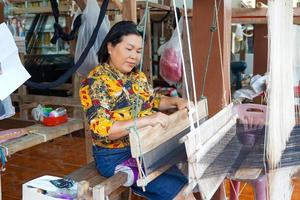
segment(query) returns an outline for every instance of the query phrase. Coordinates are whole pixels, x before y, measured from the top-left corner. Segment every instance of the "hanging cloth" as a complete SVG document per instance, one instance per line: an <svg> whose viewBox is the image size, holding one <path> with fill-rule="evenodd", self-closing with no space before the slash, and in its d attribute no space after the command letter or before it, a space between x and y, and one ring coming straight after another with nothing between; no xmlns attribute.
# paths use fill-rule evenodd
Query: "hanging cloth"
<svg viewBox="0 0 300 200"><path fill-rule="evenodd" d="M81 25L81 15L78 15L75 19L73 24L73 28L70 33L65 33L63 30L63 29L59 23L59 12L57 0L50 0L51 4L52 12L55 20L54 27L54 34L50 42L54 44L56 44L57 40L60 38L66 41L74 40L75 38L75 36L79 29Z"/></svg>
<svg viewBox="0 0 300 200"><path fill-rule="evenodd" d="M87 4L81 16L81 19L82 23L78 33L78 36L76 45L76 49L74 57L74 62L78 61L80 57L92 34L97 21L97 13L101 12L100 11L100 8L98 4L97 0L87 0ZM108 17L106 16L103 21L98 32L95 43L94 43L84 61L81 65L77 71L79 73L84 76L87 76L90 71L91 70L99 63L98 60L98 56L97 54L100 48L102 43L110 28L110 25Z"/></svg>

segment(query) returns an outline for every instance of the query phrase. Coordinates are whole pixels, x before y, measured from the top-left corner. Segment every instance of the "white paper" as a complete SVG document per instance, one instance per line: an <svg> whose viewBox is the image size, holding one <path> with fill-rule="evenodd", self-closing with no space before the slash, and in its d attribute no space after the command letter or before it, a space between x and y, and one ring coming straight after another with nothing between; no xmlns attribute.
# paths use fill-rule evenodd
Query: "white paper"
<svg viewBox="0 0 300 200"><path fill-rule="evenodd" d="M30 78L30 74L26 70L22 64L19 57L18 50L13 37L11 33L5 23L1 23L0 26L0 63L2 74L0 74L0 100L3 100L23 84L26 80Z"/></svg>

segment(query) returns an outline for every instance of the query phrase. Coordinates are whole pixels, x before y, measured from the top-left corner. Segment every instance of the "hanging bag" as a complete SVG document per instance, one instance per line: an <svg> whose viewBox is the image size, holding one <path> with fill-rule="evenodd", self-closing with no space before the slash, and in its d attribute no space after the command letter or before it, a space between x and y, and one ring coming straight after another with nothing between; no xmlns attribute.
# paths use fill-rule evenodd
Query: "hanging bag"
<svg viewBox="0 0 300 200"><path fill-rule="evenodd" d="M182 77L182 62L180 49L179 38L181 41L182 29L182 19L180 19L179 24L174 31L169 41L163 45L158 49L158 54L161 54L160 63L160 74L163 79L168 83L172 85L180 81ZM178 27L179 29L180 35L178 35Z"/></svg>

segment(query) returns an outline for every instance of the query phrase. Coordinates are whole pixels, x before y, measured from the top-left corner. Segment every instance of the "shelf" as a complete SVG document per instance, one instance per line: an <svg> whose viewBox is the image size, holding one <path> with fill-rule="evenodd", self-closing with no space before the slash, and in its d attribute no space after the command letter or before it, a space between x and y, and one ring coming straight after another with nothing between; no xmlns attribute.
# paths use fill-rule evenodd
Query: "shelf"
<svg viewBox="0 0 300 200"><path fill-rule="evenodd" d="M148 4L150 8L150 10L154 8L155 9L167 11L170 11L171 9L171 7L169 6L164 5L156 3L149 2L149 4ZM142 8L144 9L146 5L146 1L140 1L136 2L137 4L137 8Z"/></svg>
<svg viewBox="0 0 300 200"><path fill-rule="evenodd" d="M19 15L17 14L33 13L37 14L41 13L45 13L46 15L46 13L51 14L52 12L52 11L51 7L47 6L48 7L36 7L20 8L12 8L11 12L14 14ZM70 6L68 5L60 5L59 8L60 13L65 13L69 12L70 8Z"/></svg>
<svg viewBox="0 0 300 200"><path fill-rule="evenodd" d="M232 23L251 24L266 24L267 22L267 17L266 19L267 12L267 8L233 8L232 11ZM298 7L296 8L294 8L294 24L300 24L300 8Z"/></svg>

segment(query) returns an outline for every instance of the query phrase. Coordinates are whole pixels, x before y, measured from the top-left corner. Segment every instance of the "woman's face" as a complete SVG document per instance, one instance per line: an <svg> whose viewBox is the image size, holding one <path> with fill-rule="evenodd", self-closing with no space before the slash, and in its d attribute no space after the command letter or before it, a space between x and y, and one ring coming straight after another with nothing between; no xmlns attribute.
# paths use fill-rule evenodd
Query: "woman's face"
<svg viewBox="0 0 300 200"><path fill-rule="evenodd" d="M138 65L141 59L142 49L142 37L137 35L131 34L130 35L124 36L123 35L122 40L121 42L114 46L110 43L108 43L108 47L107 45L109 56L109 64L117 69L121 72L123 73L127 73L131 72L134 67Z"/></svg>

